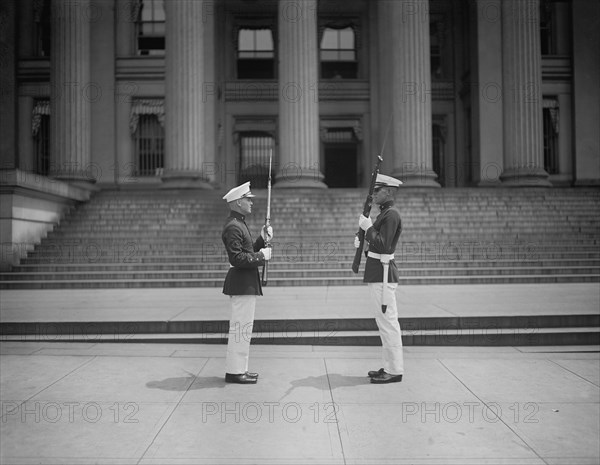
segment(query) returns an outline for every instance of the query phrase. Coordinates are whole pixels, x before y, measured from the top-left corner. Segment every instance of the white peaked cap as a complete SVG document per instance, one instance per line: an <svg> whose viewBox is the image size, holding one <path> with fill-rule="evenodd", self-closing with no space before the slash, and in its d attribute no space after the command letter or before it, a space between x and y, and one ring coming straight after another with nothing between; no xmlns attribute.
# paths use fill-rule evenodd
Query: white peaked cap
<svg viewBox="0 0 600 465"><path fill-rule="evenodd" d="M249 197L255 197L250 190L250 181L249 181L241 185L233 188L222 198L226 201L231 202L242 198Z"/></svg>
<svg viewBox="0 0 600 465"><path fill-rule="evenodd" d="M381 174L378 174L376 180L375 187L392 187L396 188L403 184L401 181L393 177Z"/></svg>

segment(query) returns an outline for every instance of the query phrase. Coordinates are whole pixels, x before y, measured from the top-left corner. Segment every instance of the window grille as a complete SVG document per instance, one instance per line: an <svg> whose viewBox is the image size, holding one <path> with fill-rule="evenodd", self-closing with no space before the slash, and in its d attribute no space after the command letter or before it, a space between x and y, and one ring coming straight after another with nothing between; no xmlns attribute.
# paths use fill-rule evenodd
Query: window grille
<svg viewBox="0 0 600 465"><path fill-rule="evenodd" d="M559 159L558 146L559 123L558 102L556 99L545 98L543 101L543 142L544 164L544 169L550 174L559 174L559 168L558 157Z"/></svg>
<svg viewBox="0 0 600 465"><path fill-rule="evenodd" d="M136 167L135 172L137 176L160 176L164 167L164 128L160 123L157 115L153 114L140 114L137 124L137 128L134 135L135 145L135 159Z"/></svg>
<svg viewBox="0 0 600 465"><path fill-rule="evenodd" d="M134 5L136 21L137 49L139 55L164 55L165 51L165 13L163 0L137 0Z"/></svg>
<svg viewBox="0 0 600 465"><path fill-rule="evenodd" d="M269 162L271 155L274 151L275 143L274 139L269 133L254 131L252 132L245 132L240 134L240 171L238 181L240 184L247 181L251 181L251 186L255 188L267 188L269 169ZM273 159L273 165L272 170L274 170L275 160ZM273 178L271 183L275 184Z"/></svg>
<svg viewBox="0 0 600 465"><path fill-rule="evenodd" d="M33 171L38 174L46 176L49 174L50 164L50 103L46 100L36 101L32 114L32 135L34 139L34 164Z"/></svg>
<svg viewBox="0 0 600 465"><path fill-rule="evenodd" d="M438 176L438 181L442 187L445 187L446 180L445 159L446 129L444 117L435 117L432 126L432 169Z"/></svg>

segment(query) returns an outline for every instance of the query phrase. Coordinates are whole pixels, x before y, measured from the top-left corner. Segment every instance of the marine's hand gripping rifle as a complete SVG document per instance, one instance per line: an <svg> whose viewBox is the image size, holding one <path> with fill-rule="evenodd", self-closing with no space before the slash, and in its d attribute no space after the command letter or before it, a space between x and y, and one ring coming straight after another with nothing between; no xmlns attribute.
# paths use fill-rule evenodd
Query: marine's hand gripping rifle
<svg viewBox="0 0 600 465"><path fill-rule="evenodd" d="M264 227L266 240L265 241L265 247L271 247L271 246L268 234L268 229L270 226L270 217L271 195L271 179L272 157L272 148L270 152L269 169L268 184L267 189L268 189L266 214L265 223ZM267 285L268 277L268 261L266 261L263 267L262 274L262 285L265 286Z"/></svg>
<svg viewBox="0 0 600 465"><path fill-rule="evenodd" d="M379 172L383 160L381 156L378 156L377 162L374 170L372 174L371 179L368 196L367 197L363 209L363 215L369 218L373 200L373 194L377 176ZM358 273L364 247L365 231L360 228L356 234L359 240L359 246L356 250L352 266L352 270L354 273Z"/></svg>

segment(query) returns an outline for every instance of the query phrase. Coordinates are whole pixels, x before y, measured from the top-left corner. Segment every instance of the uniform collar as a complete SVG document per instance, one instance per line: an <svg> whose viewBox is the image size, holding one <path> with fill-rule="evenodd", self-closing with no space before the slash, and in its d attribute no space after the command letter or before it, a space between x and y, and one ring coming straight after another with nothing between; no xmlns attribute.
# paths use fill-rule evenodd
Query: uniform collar
<svg viewBox="0 0 600 465"><path fill-rule="evenodd" d="M245 215L233 210L231 210L230 213L230 217L232 217L238 219L242 221L245 221Z"/></svg>
<svg viewBox="0 0 600 465"><path fill-rule="evenodd" d="M394 205L394 201L393 200L389 200L379 206L381 212L382 211L386 209L389 208Z"/></svg>

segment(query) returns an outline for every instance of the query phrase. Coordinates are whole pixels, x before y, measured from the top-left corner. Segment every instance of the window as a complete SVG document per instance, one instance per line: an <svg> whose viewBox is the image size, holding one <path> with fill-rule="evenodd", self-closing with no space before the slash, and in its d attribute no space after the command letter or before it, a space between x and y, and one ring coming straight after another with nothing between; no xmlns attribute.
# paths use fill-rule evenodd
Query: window
<svg viewBox="0 0 600 465"><path fill-rule="evenodd" d="M543 56L550 55L566 55L570 53L571 45L570 41L571 35L570 16L571 6L566 0L540 0L539 8L540 34L540 41L541 53Z"/></svg>
<svg viewBox="0 0 600 465"><path fill-rule="evenodd" d="M268 28L242 28L238 30L237 47L237 77L240 79L273 79L275 76L275 64L274 59L275 51L272 30Z"/></svg>
<svg viewBox="0 0 600 465"><path fill-rule="evenodd" d="M137 99L133 101L129 120L130 131L134 139L135 161L135 175L140 176L159 176L164 166L164 123L165 115L163 99Z"/></svg>
<svg viewBox="0 0 600 465"><path fill-rule="evenodd" d="M326 129L322 134L324 161L325 165L324 170L325 182L329 188L352 187L358 187L358 143L353 128L332 127Z"/></svg>
<svg viewBox="0 0 600 465"><path fill-rule="evenodd" d="M34 139L34 162L33 171L38 174L46 176L49 174L50 166L50 102L47 100L39 100L35 102L32 114L32 135Z"/></svg>
<svg viewBox="0 0 600 465"><path fill-rule="evenodd" d="M551 4L545 1L540 1L540 23L541 45L541 51L542 55L550 55L554 54L555 46L555 41L553 24L554 20L552 12Z"/></svg>
<svg viewBox="0 0 600 465"><path fill-rule="evenodd" d="M35 54L40 57L46 57L50 56L51 42L51 23L50 0L44 0L40 2L34 2L33 8L34 24L34 38Z"/></svg>
<svg viewBox="0 0 600 465"><path fill-rule="evenodd" d="M164 55L165 51L165 13L163 4L163 0L140 0L137 7L139 10L136 15L137 19L136 28L137 26L137 49L139 55Z"/></svg>
<svg viewBox="0 0 600 465"><path fill-rule="evenodd" d="M431 78L435 80L449 80L453 74L454 49L453 42L453 16L448 12L443 13L432 13L430 17L429 26L430 48L430 60Z"/></svg>
<svg viewBox="0 0 600 465"><path fill-rule="evenodd" d="M430 55L431 75L432 79L441 78L443 74L442 67L442 23L438 21L434 21L430 23Z"/></svg>
<svg viewBox="0 0 600 465"><path fill-rule="evenodd" d="M559 121L559 111L557 98L544 98L543 103L543 142L544 168L548 174L559 174L558 157L558 135L559 129L558 125Z"/></svg>
<svg viewBox="0 0 600 465"><path fill-rule="evenodd" d="M320 45L321 77L325 79L357 79L358 69L355 32L352 26L346 26L342 28L325 27L322 36Z"/></svg>
<svg viewBox="0 0 600 465"><path fill-rule="evenodd" d="M442 115L433 115L432 134L432 168L439 178L437 180L443 188L445 187L446 181L445 163L446 125L445 117Z"/></svg>
<svg viewBox="0 0 600 465"><path fill-rule="evenodd" d="M275 147L274 139L269 133L256 131L249 131L240 134L240 170L238 182L241 183L250 181L253 188L267 188L269 170L269 163Z"/></svg>

